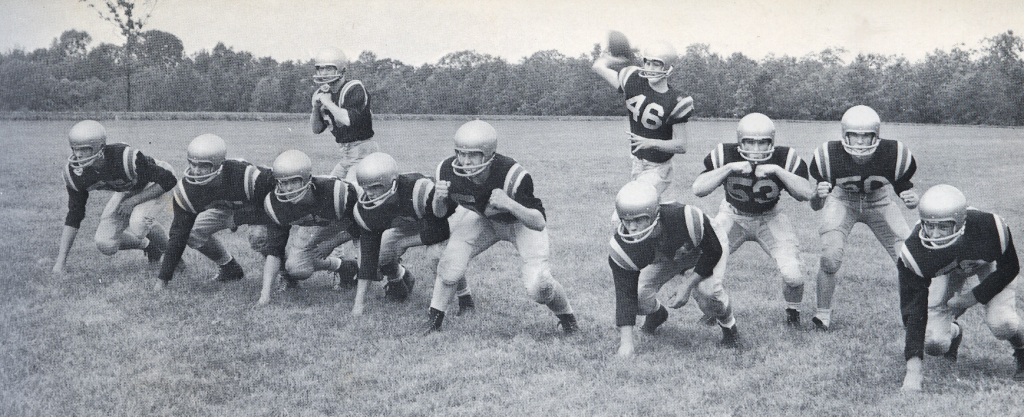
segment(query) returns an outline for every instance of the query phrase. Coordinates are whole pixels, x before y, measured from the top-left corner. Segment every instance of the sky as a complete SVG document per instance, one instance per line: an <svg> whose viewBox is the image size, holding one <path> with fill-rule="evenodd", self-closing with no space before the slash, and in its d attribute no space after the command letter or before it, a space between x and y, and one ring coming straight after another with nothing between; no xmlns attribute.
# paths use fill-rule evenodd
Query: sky
<svg viewBox="0 0 1024 417"><path fill-rule="evenodd" d="M953 47L979 48L983 40L1011 30L1024 37L1024 3L1020 0L669 0L640 1L563 0L156 0L151 12L144 30L155 29L171 33L181 38L187 55L212 48L220 41L233 50L282 61L308 61L324 46L338 47L353 60L364 50L411 65L434 64L449 53L468 50L500 57L514 64L538 51L554 50L571 57L589 53L595 43L604 45L609 29L624 32L635 47L663 39L674 45L681 55L690 44L708 44L710 52L726 57L738 51L758 61L768 55L799 57L836 47L848 50L847 59L863 52L902 56L917 62L936 50L950 51ZM113 24L102 20L95 10L78 0L0 0L0 52L46 48L66 30L75 29L91 34L93 48L103 42L122 44L123 40Z"/></svg>

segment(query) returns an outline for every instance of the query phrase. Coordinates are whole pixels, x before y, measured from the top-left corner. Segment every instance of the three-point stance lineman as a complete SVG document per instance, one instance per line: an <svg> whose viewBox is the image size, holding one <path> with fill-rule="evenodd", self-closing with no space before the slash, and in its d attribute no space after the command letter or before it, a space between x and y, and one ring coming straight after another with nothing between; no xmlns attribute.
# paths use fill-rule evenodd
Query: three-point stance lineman
<svg viewBox="0 0 1024 417"><path fill-rule="evenodd" d="M783 293L786 303L787 325L800 326L799 306L803 298L804 277L799 256L799 243L789 218L779 210L777 205L784 189L798 201L808 201L814 192L808 181L807 165L790 147L775 146L775 125L771 119L761 113L751 113L741 119L737 128L737 143L720 143L704 160L705 171L696 178L692 188L697 197L704 197L722 185L725 190L725 197L714 220L715 227L725 240L722 245L734 253L745 241L755 241L776 261L785 283Z"/></svg>
<svg viewBox="0 0 1024 417"><path fill-rule="evenodd" d="M1024 327L1015 305L1015 286L1020 267L1009 229L998 215L970 208L964 195L953 186L942 184L931 188L922 195L919 206L920 221L902 248L898 262L901 310L906 332L905 350L906 368L903 390L921 391L924 353L956 361L963 336L963 328L955 320L969 308L979 303L985 306L988 327L998 339L1007 340L1013 348L1016 361L1015 381L1024 381ZM979 284L964 291L967 279L974 274L978 277Z"/></svg>
<svg viewBox="0 0 1024 417"><path fill-rule="evenodd" d="M693 99L670 87L668 78L678 57L675 49L667 42L655 42L643 50L643 67L629 65L616 72L611 66L626 63L627 59L605 54L596 59L592 66L594 72L624 95L626 107L629 112L631 158L632 164L630 179L647 183L655 187L660 197L671 184L672 165L671 158L676 154L686 153L688 142L686 123L693 114Z"/></svg>
<svg viewBox="0 0 1024 417"><path fill-rule="evenodd" d="M90 191L98 190L114 192L103 211L96 231L95 242L100 252L109 256L123 249L143 249L151 265L158 263L167 245L167 233L155 218L169 203L169 191L175 187L177 180L170 164L156 160L123 143L107 144L105 128L95 120L85 120L74 125L67 136L73 153L63 171L68 197L68 211L62 233L57 257L52 272L59 274L65 273L66 260L84 216Z"/></svg>
<svg viewBox="0 0 1024 417"><path fill-rule="evenodd" d="M531 175L513 159L496 152L497 144L497 131L485 121L475 120L463 124L454 135L455 154L438 165L432 209L437 217L449 217L458 205L463 212L456 215L451 225L451 237L439 261L429 315L428 331L440 331L447 308L456 292L456 285L465 278L465 273L470 260L500 240L508 241L514 245L523 261L522 276L529 297L538 303L546 305L557 317L565 333L574 333L579 327L562 285L552 277L548 261L549 241L544 210L541 200L534 196L534 185Z"/></svg>
<svg viewBox="0 0 1024 417"><path fill-rule="evenodd" d="M362 312L365 292L369 282L379 280L378 270L386 278L385 295L390 299L397 301L405 300L411 292L415 281L411 273L400 264L401 257L409 248L419 246L435 246L434 251L439 254L450 234L449 224L446 218L435 216L431 206L435 182L429 177L416 173L399 174L398 164L389 154L379 152L368 155L354 167L355 175L362 192L352 215L362 230L359 237L361 250L358 281L353 313L358 315ZM473 307L473 302L463 279L460 283L460 311ZM432 262L437 263L436 254Z"/></svg>
<svg viewBox="0 0 1024 417"><path fill-rule="evenodd" d="M358 196L355 186L334 177L312 176L312 162L306 154L297 150L289 150L280 154L274 161L272 169L276 184L273 193L268 193L263 202L264 210L271 220L268 230L269 247L264 270L260 305L269 302L271 289L280 269L281 259L285 258L286 282L287 286L296 286L298 281L307 279L316 271L331 271L337 274L344 273L344 264L354 262L327 255L334 247L358 237L358 230L351 215Z"/></svg>
<svg viewBox="0 0 1024 417"><path fill-rule="evenodd" d="M696 207L677 203L659 204L657 192L652 185L636 181L623 186L616 198L616 210L621 222L616 234L610 241L609 263L615 284L616 306L616 323L620 332L619 356L630 356L634 351L633 331L637 315L647 315L641 330L651 334L668 319L668 311L659 301L656 296L660 288L675 278L677 282L668 302L670 307L679 308L686 304L692 294L702 312L707 316L716 319L723 332L722 345L730 347L739 347L738 332L728 297L722 285L722 277L725 271L727 254L723 253L722 246L709 217Z"/></svg>
<svg viewBox="0 0 1024 417"><path fill-rule="evenodd" d="M266 169L261 169L246 161L226 158L227 146L223 139L213 134L203 134L193 139L187 147L188 168L185 172L182 180L173 191L174 218L171 225L169 247L163 258L161 269L158 276L157 289L166 287L182 257L186 244L204 255L220 267L216 281L232 281L242 279L244 275L243 269L214 234L221 230L233 228L240 224L266 224L268 220L263 213L261 203L274 185L272 174Z"/></svg>
<svg viewBox="0 0 1024 417"><path fill-rule="evenodd" d="M817 280L817 311L812 322L818 330L827 330L831 324L832 300L837 282L837 273L841 265L845 240L856 222L865 223L895 262L898 256L897 247L910 234L910 229L898 206L889 199L886 186L890 184L908 209L917 207L918 197L910 180L918 167L910 151L901 141L880 138L880 118L872 108L860 105L846 111L841 120L842 139L826 142L815 151L809 167L811 176L817 183L815 194L810 201L812 210L822 210L819 232L823 249Z"/></svg>

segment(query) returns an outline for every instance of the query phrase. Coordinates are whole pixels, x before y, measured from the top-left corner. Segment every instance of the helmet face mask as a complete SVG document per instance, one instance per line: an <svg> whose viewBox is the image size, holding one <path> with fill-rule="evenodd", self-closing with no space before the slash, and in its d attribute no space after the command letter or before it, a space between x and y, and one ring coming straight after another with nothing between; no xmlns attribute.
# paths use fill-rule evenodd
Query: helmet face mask
<svg viewBox="0 0 1024 417"><path fill-rule="evenodd" d="M273 166L274 177L277 183L274 190L275 195L280 201L288 203L299 203L308 193L312 184L312 163L308 156L298 150L290 150L284 152L275 159Z"/></svg>
<svg viewBox="0 0 1024 417"><path fill-rule="evenodd" d="M957 189L951 185L940 184L931 188L921 196L918 208L921 220L921 227L918 235L924 247L930 249L941 249L955 244L964 233L966 220L967 202L965 196Z"/></svg>
<svg viewBox="0 0 1024 417"><path fill-rule="evenodd" d="M620 190L616 197L616 213L620 221L617 233L624 242L631 243L641 242L649 237L654 233L660 216L659 197L655 188L649 184L634 181L627 184Z"/></svg>
<svg viewBox="0 0 1024 417"><path fill-rule="evenodd" d="M347 60L343 52L335 48L326 48L318 53L314 61L315 72L313 76L314 82L319 85L324 85L331 84L343 79L346 70Z"/></svg>
<svg viewBox="0 0 1024 417"><path fill-rule="evenodd" d="M225 142L218 136L211 134L202 134L191 141L187 149L187 158L190 166L185 171L183 179L189 183L197 185L205 185L217 178L222 171L227 151Z"/></svg>
<svg viewBox="0 0 1024 417"><path fill-rule="evenodd" d="M456 175L464 177L474 177L484 173L493 161L497 146L497 132L488 122L476 120L463 124L457 131L455 135L455 149L456 157L452 164L453 170Z"/></svg>
<svg viewBox="0 0 1024 417"><path fill-rule="evenodd" d="M375 152L363 158L355 167L356 180L361 189L358 202L363 208L372 209L380 206L396 193L397 189L398 166L396 161L387 153Z"/></svg>
<svg viewBox="0 0 1024 417"><path fill-rule="evenodd" d="M844 113L841 121L843 146L847 153L856 156L868 156L874 153L880 141L880 119L877 113L868 106L859 105L851 108Z"/></svg>
<svg viewBox="0 0 1024 417"><path fill-rule="evenodd" d="M68 135L69 144L73 154L67 159L69 164L73 169L81 169L92 165L102 157L102 150L106 143L106 137L105 128L98 122L91 120L84 120L73 126Z"/></svg>
<svg viewBox="0 0 1024 417"><path fill-rule="evenodd" d="M769 160L772 156L774 152L774 146L775 126L773 121L766 116L760 113L752 113L743 117L737 125L737 133L738 151L743 158L752 162L763 162Z"/></svg>

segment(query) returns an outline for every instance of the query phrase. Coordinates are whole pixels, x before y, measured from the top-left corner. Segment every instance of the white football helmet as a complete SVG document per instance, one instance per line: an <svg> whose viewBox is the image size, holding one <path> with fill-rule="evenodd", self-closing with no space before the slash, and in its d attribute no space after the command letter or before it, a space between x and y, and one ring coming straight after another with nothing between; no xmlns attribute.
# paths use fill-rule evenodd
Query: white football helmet
<svg viewBox="0 0 1024 417"><path fill-rule="evenodd" d="M472 177L481 173L492 163L497 146L497 132L489 123L479 120L473 120L462 125L455 134L454 141L456 151L467 152L481 152L484 156L484 161L476 165L461 165L457 157L452 164L455 175L465 177Z"/></svg>
<svg viewBox="0 0 1024 417"><path fill-rule="evenodd" d="M656 188L652 185L645 183L633 181L622 187L616 197L616 210L620 223L617 233L625 242L630 243L640 242L652 234L659 220L659 197ZM650 219L650 225L642 229L631 233L625 225L626 221L639 219L645 217Z"/></svg>
<svg viewBox="0 0 1024 417"><path fill-rule="evenodd" d="M201 185L207 184L217 177L223 171L223 163L226 159L227 148L223 139L216 135L212 134L203 134L193 139L187 147L187 158L189 162L189 166L185 171L183 179L187 182L192 184ZM216 169L205 173L195 172L195 166L201 164L207 164L212 166L216 166Z"/></svg>
<svg viewBox="0 0 1024 417"><path fill-rule="evenodd" d="M343 52L336 48L325 48L318 53L314 60L315 72L313 76L314 82L319 85L329 84L341 79L343 77L347 67L347 59Z"/></svg>
<svg viewBox="0 0 1024 417"><path fill-rule="evenodd" d="M772 157L774 150L775 125L771 119L765 115L760 113L750 113L742 118L738 123L737 130L738 151L743 158L752 162L763 162L768 160ZM748 146L751 142L759 142L768 140L769 146L766 150L753 149L745 148L745 140Z"/></svg>
<svg viewBox="0 0 1024 417"><path fill-rule="evenodd" d="M929 249L941 249L952 245L963 235L968 204L966 198L962 192L953 186L945 184L939 184L928 189L920 198L918 208L922 226L919 232L919 237L923 246ZM951 234L939 237L929 237L925 231L925 224L945 223L952 222L954 226Z"/></svg>
<svg viewBox="0 0 1024 417"><path fill-rule="evenodd" d="M282 153L275 159L272 167L274 176L277 181L275 188L275 194L280 201L291 203L295 203L301 200L306 195L310 188L312 183L312 160L304 153L297 150L289 150ZM282 188L281 183L296 178L301 178L303 183L302 186L292 190L286 190Z"/></svg>
<svg viewBox="0 0 1024 417"><path fill-rule="evenodd" d="M375 152L366 156L355 166L357 183L362 189L358 202L363 207L369 209L378 207L390 198L397 190L398 165L394 158L385 153ZM388 191L372 198L366 190L367 188L381 185L388 187Z"/></svg>
<svg viewBox="0 0 1024 417"><path fill-rule="evenodd" d="M670 44L664 41L660 41L651 44L644 48L642 52L642 59L645 63L648 61L656 61L662 64L662 70L655 70L645 69L646 65L638 71L638 75L644 78L652 80L659 80L663 78L668 77L674 68L674 64L678 58L675 48Z"/></svg>
<svg viewBox="0 0 1024 417"><path fill-rule="evenodd" d="M844 148L850 155L864 156L871 155L876 149L880 140L880 117L872 108L862 105L858 105L847 110L844 114L841 120L842 134L842 139ZM851 142L848 137L848 133L874 134L874 137L871 144L867 145L858 145Z"/></svg>
<svg viewBox="0 0 1024 417"><path fill-rule="evenodd" d="M84 120L74 125L68 133L69 144L73 151L73 154L67 159L72 168L79 169L87 167L93 164L96 160L102 156L102 150L106 143L106 134L105 129L99 122L92 120ZM75 155L75 150L88 152L83 156Z"/></svg>

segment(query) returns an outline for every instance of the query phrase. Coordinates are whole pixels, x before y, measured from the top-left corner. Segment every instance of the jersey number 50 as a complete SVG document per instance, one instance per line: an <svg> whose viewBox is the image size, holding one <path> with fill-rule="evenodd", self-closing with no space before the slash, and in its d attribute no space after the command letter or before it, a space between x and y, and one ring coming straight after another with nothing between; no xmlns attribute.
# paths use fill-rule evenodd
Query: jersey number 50
<svg viewBox="0 0 1024 417"><path fill-rule="evenodd" d="M859 176L851 176L837 179L836 182L837 186L841 187L848 192L853 193L868 192L872 192L885 186L889 182L882 176L873 175L866 178Z"/></svg>
<svg viewBox="0 0 1024 417"><path fill-rule="evenodd" d="M626 107L631 113L634 121L639 121L645 127L652 130L655 130L661 127L663 123L662 118L665 113L664 108L657 103L651 103L646 106L643 105L646 99L645 95L641 94L630 98L626 101ZM641 109L643 106L643 113L641 116Z"/></svg>

